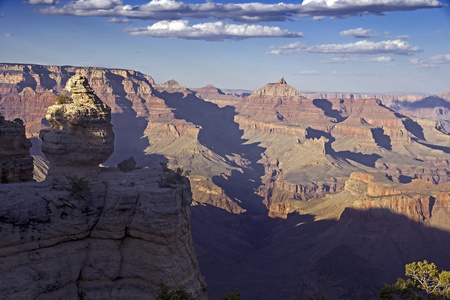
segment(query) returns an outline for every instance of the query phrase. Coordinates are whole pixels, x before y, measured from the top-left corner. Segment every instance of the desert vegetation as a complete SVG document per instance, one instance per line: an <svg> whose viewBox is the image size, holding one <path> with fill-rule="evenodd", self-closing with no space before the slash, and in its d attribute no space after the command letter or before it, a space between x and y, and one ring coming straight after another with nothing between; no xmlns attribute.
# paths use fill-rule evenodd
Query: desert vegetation
<svg viewBox="0 0 450 300"><path fill-rule="evenodd" d="M442 270L437 267L434 263L428 263L426 259L422 262L415 262L405 265L405 275L408 279L398 278L395 284L391 285L386 285L380 292L380 299L450 299L450 271Z"/></svg>

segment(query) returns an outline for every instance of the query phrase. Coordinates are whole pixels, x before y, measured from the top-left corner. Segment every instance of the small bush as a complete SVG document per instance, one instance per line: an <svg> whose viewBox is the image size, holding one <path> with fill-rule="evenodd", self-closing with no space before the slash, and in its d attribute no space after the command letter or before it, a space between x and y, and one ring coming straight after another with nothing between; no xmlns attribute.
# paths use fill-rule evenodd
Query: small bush
<svg viewBox="0 0 450 300"><path fill-rule="evenodd" d="M80 199L80 198L84 199L90 192L90 188L88 182L85 178L79 178L76 176L67 176L68 181L69 179L70 188L66 189L69 191L70 196L75 198L76 199Z"/></svg>
<svg viewBox="0 0 450 300"><path fill-rule="evenodd" d="M61 94L63 95L60 95L54 98L54 100L56 103L57 104L67 104L69 101L69 97L67 95Z"/></svg>
<svg viewBox="0 0 450 300"><path fill-rule="evenodd" d="M160 283L156 300L192 300L194 299L191 294L185 291L184 286L179 286L174 290L170 291L168 287L163 283Z"/></svg>
<svg viewBox="0 0 450 300"><path fill-rule="evenodd" d="M242 300L242 299L241 295L239 291L235 289L231 292L229 292L225 291L222 296L222 300Z"/></svg>

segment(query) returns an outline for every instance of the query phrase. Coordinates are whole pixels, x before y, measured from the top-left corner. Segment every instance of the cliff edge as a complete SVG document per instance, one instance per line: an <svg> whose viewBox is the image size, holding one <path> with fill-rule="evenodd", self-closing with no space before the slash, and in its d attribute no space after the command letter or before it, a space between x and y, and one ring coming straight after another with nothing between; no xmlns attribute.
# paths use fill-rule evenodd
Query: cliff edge
<svg viewBox="0 0 450 300"><path fill-rule="evenodd" d="M44 182L0 185L0 230L2 237L0 244L0 295L5 299L155 299L160 282L171 288L182 286L196 299L206 299L206 284L200 273L194 251L190 227L190 206L192 199L189 179L167 169L144 169L120 171L122 168L101 168L97 165L103 162L112 154L114 137L110 120L110 110L92 91L85 77L76 75L68 81L67 90L73 94L68 104L59 104L49 107L47 117L52 127L41 132L43 140L43 151L51 163L49 175Z"/></svg>

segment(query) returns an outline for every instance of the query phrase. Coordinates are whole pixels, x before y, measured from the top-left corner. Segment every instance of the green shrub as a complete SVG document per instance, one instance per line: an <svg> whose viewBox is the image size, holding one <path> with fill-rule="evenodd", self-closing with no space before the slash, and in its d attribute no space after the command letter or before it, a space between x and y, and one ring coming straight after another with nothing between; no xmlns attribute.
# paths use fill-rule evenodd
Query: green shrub
<svg viewBox="0 0 450 300"><path fill-rule="evenodd" d="M85 178L79 178L76 176L68 176L66 177L69 181L70 186L67 190L69 191L70 196L75 198L76 199L80 199L80 198L84 199L90 192L90 188L88 182Z"/></svg>
<svg viewBox="0 0 450 300"><path fill-rule="evenodd" d="M160 283L156 300L192 300L194 299L191 294L185 291L184 286L179 286L175 289L171 291L169 289L164 283Z"/></svg>
<svg viewBox="0 0 450 300"><path fill-rule="evenodd" d="M69 101L69 97L67 95L61 94L63 95L60 95L54 98L54 100L56 103L57 104L67 104Z"/></svg>
<svg viewBox="0 0 450 300"><path fill-rule="evenodd" d="M399 277L393 286L387 285L382 289L381 288L379 295L381 299L450 299L450 271L441 270L433 263L429 263L425 260L422 262L415 262L405 265L405 275L411 278L406 280Z"/></svg>

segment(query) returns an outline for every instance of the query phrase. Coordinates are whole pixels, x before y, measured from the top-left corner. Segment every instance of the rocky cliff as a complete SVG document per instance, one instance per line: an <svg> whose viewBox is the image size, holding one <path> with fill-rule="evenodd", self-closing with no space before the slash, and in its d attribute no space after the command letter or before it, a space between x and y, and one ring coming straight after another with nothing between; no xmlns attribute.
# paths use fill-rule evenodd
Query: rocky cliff
<svg viewBox="0 0 450 300"><path fill-rule="evenodd" d="M190 230L190 216L189 207L192 201L189 180L168 169L154 169L132 170L134 165L127 169L121 164L119 168L98 168L99 164L104 162L112 154L114 137L110 122L110 109L94 94L84 76L74 76L67 81L67 90L72 94L69 103L55 105L48 108L47 116L52 127L41 132L43 139L43 150L50 162L50 172L44 182L27 184L8 184L0 186L2 205L0 212L0 229L3 234L0 244L1 271L0 294L6 299L70 299L75 298L130 299L150 299L156 296L159 284L163 283L172 288L182 286L197 299L206 299L206 285L200 273L194 252Z"/></svg>
<svg viewBox="0 0 450 300"><path fill-rule="evenodd" d="M231 106L235 105L243 98L239 96L234 94L226 94L221 90L215 87L211 84L209 84L203 88L193 89L191 90L195 92L197 96L205 100L213 103L218 105L220 107Z"/></svg>
<svg viewBox="0 0 450 300"><path fill-rule="evenodd" d="M368 94L332 93L310 93L301 95L311 100L320 99L342 99L361 100L375 98L380 100L386 106L402 114L409 114L416 117L432 119L440 122L446 131L450 133L450 100L449 93L444 93L436 95L408 95Z"/></svg>
<svg viewBox="0 0 450 300"><path fill-rule="evenodd" d="M26 138L25 131L25 127L22 120L16 119L13 121L7 121L4 116L0 115L0 157L1 183L33 181L33 159L30 155L31 142Z"/></svg>
<svg viewBox="0 0 450 300"><path fill-rule="evenodd" d="M370 286L371 293L403 272L404 263L426 258L447 269L448 218L437 209L443 205L449 177L450 137L438 122L395 112L376 98L358 99L335 97L328 99L305 99L283 80L266 85L253 94L241 99L233 106L219 104L219 91L211 87L195 92L173 81L156 85L150 77L133 71L92 68L22 66L24 75L17 84L1 84L0 107L5 114L16 112L29 106L44 107L42 100L22 91L28 88L39 94L45 77L63 78L63 70L85 76L100 99L110 106L115 135L114 152L104 165L113 166L132 155L139 166L159 166L159 162L190 177L193 192L192 227L197 257L208 282L210 296L218 297L226 290L237 288L249 299L270 299L330 295L340 295L340 299L351 298L367 298L362 287ZM423 193L381 194L425 184L418 178L441 191L425 188ZM67 93L62 90L68 78L44 89L53 96ZM371 173L373 181L359 182L353 174ZM356 192L350 189L352 180L362 189ZM375 182L384 192L376 194ZM8 65L9 72L21 66ZM369 184L374 194L367 195ZM171 177L161 185L170 185ZM420 241L421 247L415 246L414 241ZM365 279L360 274L373 274ZM348 269L346 265L355 265L355 269ZM347 287L339 291L339 285Z"/></svg>

